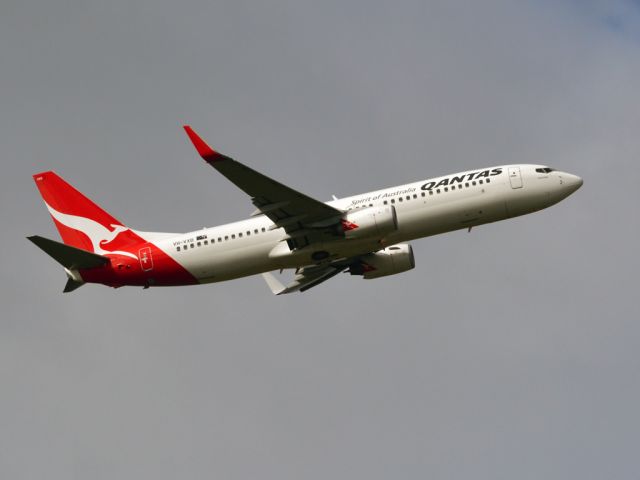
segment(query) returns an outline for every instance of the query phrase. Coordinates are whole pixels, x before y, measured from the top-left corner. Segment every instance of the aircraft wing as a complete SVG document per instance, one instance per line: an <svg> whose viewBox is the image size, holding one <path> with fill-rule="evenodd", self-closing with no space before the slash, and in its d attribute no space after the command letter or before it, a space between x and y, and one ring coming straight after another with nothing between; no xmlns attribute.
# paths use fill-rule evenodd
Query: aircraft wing
<svg viewBox="0 0 640 480"><path fill-rule="evenodd" d="M350 266L358 261L358 257L351 257L337 260L327 264L306 266L298 269L292 282L285 286L270 272L262 273L264 279L274 295L280 295L299 291L303 292L322 283L340 273L347 270Z"/></svg>
<svg viewBox="0 0 640 480"><path fill-rule="evenodd" d="M297 274L292 282L285 286L272 274L268 272L261 274L270 288L274 295L278 295L290 293L298 291L303 292L331 278L341 272L343 270L329 266L312 273L306 273L302 272Z"/></svg>
<svg viewBox="0 0 640 480"><path fill-rule="evenodd" d="M241 163L214 150L203 141L189 125L183 127L198 152L205 161L251 197L251 201L258 209L252 215L264 214L274 222L274 228L284 228L289 235L295 246L299 248L311 242L318 230L338 223L343 212L280 183L252 169Z"/></svg>

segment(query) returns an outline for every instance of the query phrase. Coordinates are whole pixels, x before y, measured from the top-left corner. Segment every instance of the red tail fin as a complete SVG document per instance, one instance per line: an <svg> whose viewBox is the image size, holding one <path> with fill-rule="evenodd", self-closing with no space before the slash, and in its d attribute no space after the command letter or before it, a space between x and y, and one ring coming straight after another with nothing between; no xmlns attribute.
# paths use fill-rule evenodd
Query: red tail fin
<svg viewBox="0 0 640 480"><path fill-rule="evenodd" d="M124 247L145 241L52 171L34 175L34 180L65 244L99 254L114 253L124 253L118 250Z"/></svg>

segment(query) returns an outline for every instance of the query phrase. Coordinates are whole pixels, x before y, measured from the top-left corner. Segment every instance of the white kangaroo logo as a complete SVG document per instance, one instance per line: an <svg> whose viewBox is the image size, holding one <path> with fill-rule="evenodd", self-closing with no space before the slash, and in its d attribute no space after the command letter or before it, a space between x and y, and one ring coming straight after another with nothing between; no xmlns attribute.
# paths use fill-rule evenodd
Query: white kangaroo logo
<svg viewBox="0 0 640 480"><path fill-rule="evenodd" d="M122 232L129 230L129 228L121 225L111 224L110 226L115 229L111 231L99 223L93 220L84 217L67 214L57 211L45 203L51 215L60 223L69 228L80 231L89 237L91 241L94 253L102 255L109 254L118 254L137 259L137 256L131 253L122 251L110 251L102 249L102 245L110 242L116 238Z"/></svg>

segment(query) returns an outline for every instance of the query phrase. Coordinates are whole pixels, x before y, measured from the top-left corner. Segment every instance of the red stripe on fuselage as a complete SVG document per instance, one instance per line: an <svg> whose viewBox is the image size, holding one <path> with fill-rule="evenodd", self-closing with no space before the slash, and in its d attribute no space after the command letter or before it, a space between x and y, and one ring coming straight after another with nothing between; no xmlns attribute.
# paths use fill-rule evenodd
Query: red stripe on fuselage
<svg viewBox="0 0 640 480"><path fill-rule="evenodd" d="M199 283L196 278L183 267L153 243L144 242L133 246L123 248L123 250L134 254L137 258L114 254L105 255L112 261L103 267L79 270L84 281L91 283L98 283L113 287L128 286L169 286L192 285ZM150 259L140 259L141 249L143 258L150 254Z"/></svg>

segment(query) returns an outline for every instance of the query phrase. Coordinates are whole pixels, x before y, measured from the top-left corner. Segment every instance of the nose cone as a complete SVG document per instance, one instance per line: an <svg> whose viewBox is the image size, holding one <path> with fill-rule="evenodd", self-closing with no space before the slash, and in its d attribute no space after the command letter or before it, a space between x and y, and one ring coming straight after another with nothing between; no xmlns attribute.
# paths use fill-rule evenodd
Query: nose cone
<svg viewBox="0 0 640 480"><path fill-rule="evenodd" d="M583 184L582 178L576 175L570 174L563 174L562 176L565 186L568 191L567 194L571 194L580 188Z"/></svg>
<svg viewBox="0 0 640 480"><path fill-rule="evenodd" d="M583 180L579 176L564 172L557 172L557 176L559 183L554 193L551 194L554 204L568 197L580 188L583 184Z"/></svg>

